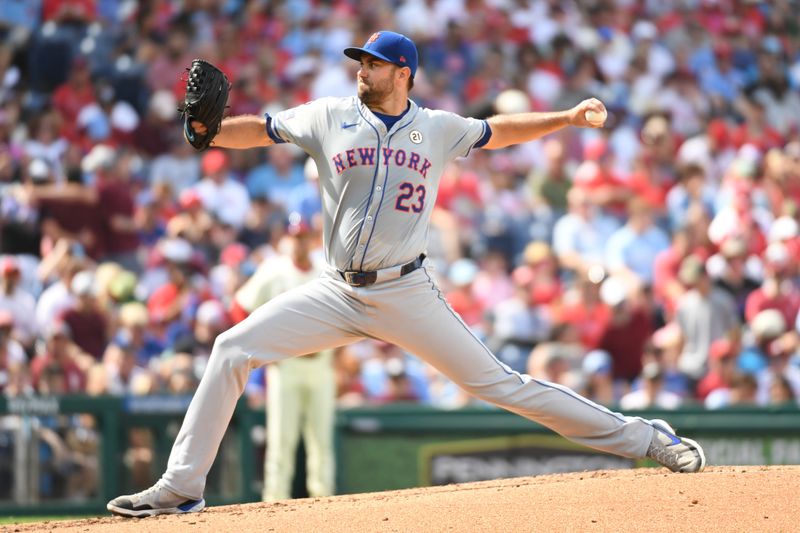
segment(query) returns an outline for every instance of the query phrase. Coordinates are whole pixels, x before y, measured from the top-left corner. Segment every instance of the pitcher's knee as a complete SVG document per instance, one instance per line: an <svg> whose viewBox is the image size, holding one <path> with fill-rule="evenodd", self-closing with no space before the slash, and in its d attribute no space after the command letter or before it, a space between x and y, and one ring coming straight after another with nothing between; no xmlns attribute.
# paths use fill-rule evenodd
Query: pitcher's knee
<svg viewBox="0 0 800 533"><path fill-rule="evenodd" d="M214 342L209 362L213 364L238 366L240 364L246 364L248 359L242 348L241 344L234 333L233 335L230 329L218 335Z"/></svg>

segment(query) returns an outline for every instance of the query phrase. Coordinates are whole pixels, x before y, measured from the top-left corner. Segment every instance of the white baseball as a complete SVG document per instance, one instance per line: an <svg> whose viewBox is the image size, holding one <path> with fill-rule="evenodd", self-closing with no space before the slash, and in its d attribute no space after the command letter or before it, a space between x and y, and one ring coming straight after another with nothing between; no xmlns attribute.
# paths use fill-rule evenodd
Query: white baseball
<svg viewBox="0 0 800 533"><path fill-rule="evenodd" d="M588 122L593 125L603 125L607 117L607 111L603 110L602 112L598 112L593 110L587 110L585 113L585 117Z"/></svg>

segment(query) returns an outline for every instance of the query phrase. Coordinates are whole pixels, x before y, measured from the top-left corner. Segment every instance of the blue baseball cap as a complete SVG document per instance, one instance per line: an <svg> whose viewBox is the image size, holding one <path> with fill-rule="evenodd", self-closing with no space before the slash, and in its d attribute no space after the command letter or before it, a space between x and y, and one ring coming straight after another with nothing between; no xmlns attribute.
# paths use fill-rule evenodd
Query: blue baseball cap
<svg viewBox="0 0 800 533"><path fill-rule="evenodd" d="M363 52L401 67L410 67L412 79L416 73L418 62L418 55L416 46L412 40L401 34L390 31L380 31L372 34L363 47L349 47L344 50L344 54L349 58L359 61Z"/></svg>

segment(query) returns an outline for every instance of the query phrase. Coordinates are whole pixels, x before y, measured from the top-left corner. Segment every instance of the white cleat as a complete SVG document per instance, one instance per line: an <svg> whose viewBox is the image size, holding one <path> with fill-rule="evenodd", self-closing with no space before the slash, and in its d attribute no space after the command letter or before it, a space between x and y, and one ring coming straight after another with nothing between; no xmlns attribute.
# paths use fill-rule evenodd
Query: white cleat
<svg viewBox="0 0 800 533"><path fill-rule="evenodd" d="M677 436L671 426L663 420L656 419L650 421L655 431L647 451L645 455L674 472L688 473L699 472L705 468L706 462L704 452L696 441L686 438Z"/></svg>
<svg viewBox="0 0 800 533"><path fill-rule="evenodd" d="M125 517L138 518L163 514L179 514L203 511L205 504L205 499L192 500L178 495L167 489L157 484L141 492L131 495L120 496L108 502L107 509L114 514Z"/></svg>

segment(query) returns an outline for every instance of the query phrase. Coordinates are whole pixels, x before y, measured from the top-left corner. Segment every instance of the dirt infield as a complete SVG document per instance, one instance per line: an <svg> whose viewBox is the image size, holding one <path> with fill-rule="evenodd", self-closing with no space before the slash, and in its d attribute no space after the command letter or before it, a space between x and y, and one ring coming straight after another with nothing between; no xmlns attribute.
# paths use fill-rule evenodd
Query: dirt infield
<svg viewBox="0 0 800 533"><path fill-rule="evenodd" d="M679 475L653 469L575 473L366 494L209 508L200 514L149 518L140 520L105 517L76 521L14 525L3 527L0 531L23 532L33 531L142 533L177 532L348 532L504 532L560 531L619 532L759 531L780 532L798 531L800 522L800 466L780 467L713 467L700 474Z"/></svg>

